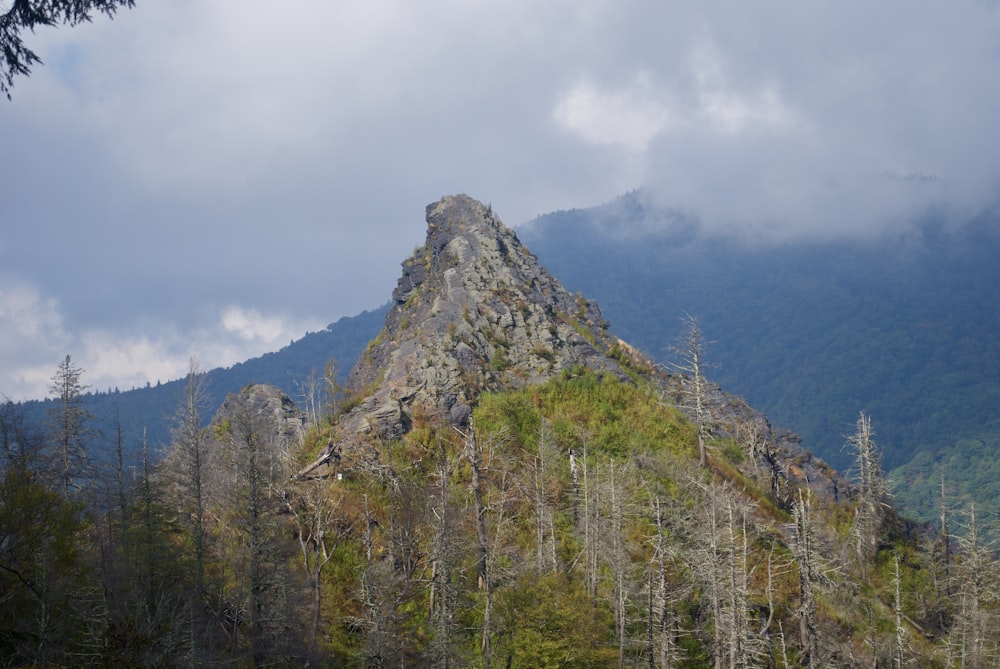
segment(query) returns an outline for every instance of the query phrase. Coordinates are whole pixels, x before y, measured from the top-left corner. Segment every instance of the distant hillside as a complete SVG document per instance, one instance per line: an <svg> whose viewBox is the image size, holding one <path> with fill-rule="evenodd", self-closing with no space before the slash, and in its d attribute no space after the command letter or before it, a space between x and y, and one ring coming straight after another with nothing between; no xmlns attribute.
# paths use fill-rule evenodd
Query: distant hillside
<svg viewBox="0 0 1000 669"><path fill-rule="evenodd" d="M342 317L322 331L310 333L277 351L225 368L216 368L207 372L205 421L222 403L228 394L237 392L249 383L274 385L296 401L301 399L298 384L313 372L322 375L326 362L332 358L337 361L339 382L346 382L348 372L369 341L376 335L382 326L388 305L350 317ZM122 418L129 450L139 450L143 429L151 449L158 449L167 445L170 439L169 432L184 383L182 379L128 391L90 394L86 396L86 409L97 418L97 429L107 429L117 410ZM29 414L37 422L45 421L48 401L26 402Z"/></svg>
<svg viewBox="0 0 1000 669"><path fill-rule="evenodd" d="M991 211L957 228L932 217L917 222L904 234L865 241L828 243L802 242L760 246L702 235L697 223L674 212L649 207L640 191L597 208L557 212L541 217L519 229L517 234L565 284L599 300L614 332L660 360L667 360L680 332L682 314L696 315L711 342L706 357L716 365L709 374L729 391L743 395L777 424L799 431L808 447L843 471L851 464L842 447L859 409L871 415L887 469L899 471L898 497L926 513L933 494L923 487L909 487L907 475L924 482L939 479L938 461L951 463L944 472L955 496L973 493L972 474L983 471L968 446L997 442L996 406L1000 406L1000 296L1000 218ZM1000 477L975 495L993 505Z"/></svg>
<svg viewBox="0 0 1000 669"><path fill-rule="evenodd" d="M154 468L88 470L77 457L73 393L65 393L66 437L35 454L8 441L29 438L18 415L6 414L0 487L0 656L13 666L98 666L633 667L981 667L1000 656L1000 620L994 596L1000 575L995 553L981 539L974 509L955 509L947 522L971 529L960 539L900 516L886 487L867 417L859 414L851 444L864 475L851 484L758 411L702 377L700 338L692 326L685 373L668 372L614 335L596 302L566 289L495 215L491 207L459 194L427 207L427 240L406 260L382 328L361 353L349 376L348 394L328 419L310 423L287 394L259 382L228 396L207 426L195 410L187 411L183 433ZM304 367L312 370L336 348L313 338L323 356ZM271 359L286 376L300 361Z"/></svg>

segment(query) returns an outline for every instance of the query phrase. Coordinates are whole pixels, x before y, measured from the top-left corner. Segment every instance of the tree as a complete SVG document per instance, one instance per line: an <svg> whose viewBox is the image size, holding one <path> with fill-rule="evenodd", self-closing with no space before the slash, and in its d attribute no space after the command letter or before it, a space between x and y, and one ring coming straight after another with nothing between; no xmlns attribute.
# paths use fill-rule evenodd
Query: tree
<svg viewBox="0 0 1000 669"><path fill-rule="evenodd" d="M689 413L697 428L699 453L699 465L703 468L707 467L707 453L706 438L709 425L708 384L703 374L704 343L697 319L688 314L683 320L688 329L683 341L674 349L681 356L681 361L674 368L683 375L681 394L682 398L682 408Z"/></svg>
<svg viewBox="0 0 1000 669"><path fill-rule="evenodd" d="M279 619L276 603L279 587L281 558L278 554L275 500L271 493L279 471L275 461L275 445L271 442L274 426L268 424L266 416L254 410L248 398L241 395L242 403L231 419L229 438L230 455L235 475L231 512L234 516L234 528L244 547L246 603L249 613L249 631L253 666L261 666L271 658L273 640L280 638L276 629L283 621Z"/></svg>
<svg viewBox="0 0 1000 669"><path fill-rule="evenodd" d="M994 547L982 537L974 502L969 505L965 535L959 539L960 557L955 569L955 584L953 588L957 602L956 618L950 635L949 644L953 662L962 668L975 669L985 666L994 666L1000 650L997 643L996 618L991 613L1000 598L1000 588L997 581L997 568Z"/></svg>
<svg viewBox="0 0 1000 669"><path fill-rule="evenodd" d="M329 415L336 416L339 410L341 396L343 395L343 389L338 380L338 365L336 359L332 357L327 360L324 370L324 380L326 387L326 401L328 404Z"/></svg>
<svg viewBox="0 0 1000 669"><path fill-rule="evenodd" d="M38 26L55 26L63 24L72 26L91 21L95 13L113 17L120 7L134 8L134 0L13 0L9 9L0 16L0 53L2 57L0 64L0 93L11 99L10 90L15 76L30 74L32 66L42 62L38 55L24 44L21 35L25 29L33 33Z"/></svg>
<svg viewBox="0 0 1000 669"><path fill-rule="evenodd" d="M7 400L0 404L0 448L3 460L0 464L5 472L14 469L26 470L31 469L34 465L44 442L44 437L35 425L31 424L28 420L24 406Z"/></svg>
<svg viewBox="0 0 1000 669"><path fill-rule="evenodd" d="M45 486L29 468L15 467L7 470L0 480L0 655L5 666L43 666L72 664L69 651L77 640L73 634L82 629L87 603L85 592L91 584L85 563L86 527L79 505Z"/></svg>
<svg viewBox="0 0 1000 669"><path fill-rule="evenodd" d="M550 504L546 493L555 455L555 447L552 442L551 427L544 418L540 423L538 442L536 451L531 454L531 468L535 514L536 544L537 563L536 567L539 572L556 571L558 567L555 540L554 511Z"/></svg>
<svg viewBox="0 0 1000 669"><path fill-rule="evenodd" d="M852 537L854 548L860 565L863 571L867 560L873 556L878 543L888 504L888 490L881 467L879 450L873 439L870 418L862 412L859 417L855 434L848 439L849 446L854 450L858 481L858 503Z"/></svg>
<svg viewBox="0 0 1000 669"><path fill-rule="evenodd" d="M477 552L476 569L478 586L485 596L485 604L481 647L484 669L489 669L491 657L491 650L493 591L489 569L489 542L486 523L486 507L484 503L482 475L482 460L473 425L470 420L469 432L465 433L455 428L465 439L463 455L468 458L471 468L471 488L475 504L474 511L476 519L477 541Z"/></svg>
<svg viewBox="0 0 1000 669"><path fill-rule="evenodd" d="M178 476L182 498L180 502L190 509L189 516L195 555L195 579L199 592L204 592L206 527L205 522L205 499L204 495L207 437L201 425L202 418L207 402L206 379L197 362L193 358L189 363L189 369L186 382L175 416L175 425L171 433L173 442L169 460L174 465L168 468Z"/></svg>
<svg viewBox="0 0 1000 669"><path fill-rule="evenodd" d="M334 556L339 541L346 536L349 525L338 523L342 493L334 493L327 479L319 478L302 481L293 489L281 489L277 491L292 517L295 532L301 551L302 565L309 579L313 594L313 613L310 640L311 651L316 655L322 609L322 571Z"/></svg>
<svg viewBox="0 0 1000 669"><path fill-rule="evenodd" d="M798 498L794 511L794 523L795 533L792 552L799 571L799 594L800 598L798 614L800 629L800 644L805 656L804 666L810 669L819 666L818 637L817 623L818 607L815 593L820 577L820 571L817 560L812 519L811 496L808 491L799 490Z"/></svg>
<svg viewBox="0 0 1000 669"><path fill-rule="evenodd" d="M201 629L194 626L205 621L192 621L189 611L202 601L199 592L192 592L188 575L190 566L182 552L180 537L162 493L160 479L154 475L145 431L142 440L141 463L126 505L121 514L120 531L115 535L108 534L108 541L100 547L102 559L100 592L104 595L100 618L93 617L89 626L92 645L101 649L103 663L127 666L161 666L199 664L204 660L195 632ZM113 524L109 504L109 514L105 521L110 528Z"/></svg>
<svg viewBox="0 0 1000 669"><path fill-rule="evenodd" d="M206 587L206 568L209 533L209 524L206 519L208 500L207 487L210 439L202 425L202 419L207 403L206 376L193 357L189 362L189 372L174 415L174 425L171 431L172 443L165 459L164 473L172 480L175 505L180 511L194 550L193 571L194 593L191 598L192 658L200 659L202 655L200 631L204 628Z"/></svg>
<svg viewBox="0 0 1000 669"><path fill-rule="evenodd" d="M289 612L298 589L292 579L291 562L297 551L280 491L281 483L287 479L287 450L300 416L288 407L287 398L273 387L249 385L237 394L228 396L210 426L212 438L205 450L207 460L204 483L206 538L206 605L213 607L214 629L200 630L208 633L225 630L233 656L257 667L264 663L288 663L306 648Z"/></svg>
<svg viewBox="0 0 1000 669"><path fill-rule="evenodd" d="M432 568L428 610L434 631L432 654L433 665L447 669L458 664L458 642L457 615L460 590L457 567L463 557L457 523L459 510L453 508L449 483L455 466L449 459L445 441L438 435L438 445L437 482L430 493L435 499L432 505L435 529L432 553Z"/></svg>
<svg viewBox="0 0 1000 669"><path fill-rule="evenodd" d="M511 587L505 588L498 594L498 619L497 624L499 635L497 654L506 658L505 665L509 667L525 667L552 668L614 666L620 662L616 651L611 644L611 622L608 610L602 605L591 600L579 580L557 573L538 574L529 571L522 574Z"/></svg>
<svg viewBox="0 0 1000 669"><path fill-rule="evenodd" d="M49 411L52 430L52 437L56 447L55 458L55 472L58 478L57 484L62 490L63 497L69 499L71 489L79 486L78 480L86 471L86 453L84 440L90 415L83 406L83 394L88 386L82 384L81 379L83 370L72 362L71 356L67 355L57 368L49 388L55 399L55 404Z"/></svg>

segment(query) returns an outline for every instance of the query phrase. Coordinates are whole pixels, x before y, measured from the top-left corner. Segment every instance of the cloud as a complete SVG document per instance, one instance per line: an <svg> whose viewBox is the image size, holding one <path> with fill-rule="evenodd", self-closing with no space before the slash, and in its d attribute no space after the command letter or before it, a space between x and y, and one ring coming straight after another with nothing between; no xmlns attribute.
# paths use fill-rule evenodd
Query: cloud
<svg viewBox="0 0 1000 669"><path fill-rule="evenodd" d="M689 126L706 125L710 130L728 134L735 134L758 128L765 128L780 131L798 123L797 115L782 98L775 82L765 82L746 92L739 90L734 83L718 47L711 39L698 40L691 48L689 55L690 77L693 83L695 104L691 110Z"/></svg>
<svg viewBox="0 0 1000 669"><path fill-rule="evenodd" d="M28 36L46 64L17 81L0 127L0 197L0 268L36 292L21 298L46 335L35 349L0 359L0 388L27 359L45 370L67 352L119 348L119 358L94 356L97 366L133 370L141 359L187 359L190 348L174 342L216 336L236 352L385 303L404 259L424 238L423 207L445 194L464 192L490 202L505 222L516 225L548 211L596 204L645 185L659 202L697 218L706 231L774 239L874 234L931 207L959 216L996 199L1000 161L1000 92L993 83L999 62L1000 16L994 3L962 0L944 5L888 0L882 3L651 3L644 0L458 1L304 0L283 11L257 0L142 3L114 18Z"/></svg>
<svg viewBox="0 0 1000 669"><path fill-rule="evenodd" d="M208 367L228 366L279 348L323 326L315 320L305 321L234 305L223 308L215 321L199 328L183 329L168 321L146 321L134 332L93 328L70 334L58 302L27 281L4 277L0 281L0 328L6 335L0 342L0 353L5 363L0 369L0 395L15 400L47 397L49 384L59 361L68 353L84 371L83 382L97 391L117 387L123 390L183 376L192 356Z"/></svg>
<svg viewBox="0 0 1000 669"><path fill-rule="evenodd" d="M248 343L266 347L281 344L288 333L288 324L280 318L263 316L257 309L246 309L236 305L232 305L223 310L221 317L221 323L225 332L235 334L240 340Z"/></svg>
<svg viewBox="0 0 1000 669"><path fill-rule="evenodd" d="M553 114L557 121L589 142L600 145L619 145L635 152L644 151L653 137L669 123L669 112L660 104L651 98L651 84L648 77L639 72L631 86L618 90L602 90L589 80L580 81L560 97Z"/></svg>

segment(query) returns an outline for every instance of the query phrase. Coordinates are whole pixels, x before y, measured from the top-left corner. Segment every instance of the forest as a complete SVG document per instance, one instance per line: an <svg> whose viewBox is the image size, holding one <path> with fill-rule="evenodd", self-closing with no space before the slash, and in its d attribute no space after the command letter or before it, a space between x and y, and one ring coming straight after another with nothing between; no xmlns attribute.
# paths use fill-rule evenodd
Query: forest
<svg viewBox="0 0 1000 669"><path fill-rule="evenodd" d="M989 447L997 442L1000 365L1000 294L994 288L1000 280L996 258L1000 251L1000 218L992 208L960 220L931 212L894 230L862 239L795 239L783 242L709 234L694 216L658 205L641 189L597 207L549 213L518 229L518 235L565 285L597 300L619 335L657 360L669 361L686 312L699 318L709 342L710 375L728 391L742 396L776 423L800 433L809 449L840 470L848 470L852 458L842 446L859 409L872 416L895 497L908 512L928 522L939 516L936 499L943 473L950 495L976 501L992 524L998 516L1000 485Z"/></svg>
<svg viewBox="0 0 1000 669"><path fill-rule="evenodd" d="M636 371L630 381L576 367L541 385L482 395L467 428L456 428L417 413L406 436L338 455L324 477L294 477L329 441L340 415L352 402L333 385L319 393L312 421L275 387L251 384L229 398L205 425L204 373L193 366L177 399L168 451L126 461L124 438L95 440L93 418L81 409L82 372L68 356L53 375L51 411L44 424L31 424L13 403L2 406L3 483L0 489L0 656L3 666L90 666L767 667L867 666L988 667L1000 663L1000 585L994 552L978 533L975 507L941 496L939 524L923 527L901 517L890 502L869 417L862 414L849 441L855 484L848 484L831 471L814 471L805 484L806 453L781 450L764 418L739 400L714 391L699 373L653 377Z"/></svg>

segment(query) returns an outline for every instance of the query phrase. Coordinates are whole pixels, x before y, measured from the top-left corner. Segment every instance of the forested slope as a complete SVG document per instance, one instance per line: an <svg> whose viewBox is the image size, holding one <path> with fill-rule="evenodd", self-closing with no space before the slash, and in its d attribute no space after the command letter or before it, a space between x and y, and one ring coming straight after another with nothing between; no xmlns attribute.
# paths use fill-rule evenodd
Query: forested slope
<svg viewBox="0 0 1000 669"><path fill-rule="evenodd" d="M321 331L309 333L279 350L228 367L205 370L205 422L229 394L237 392L250 383L274 385L301 404L305 404L303 393L311 376L315 375L318 386L317 392L323 392L326 383L323 379L327 363L332 360L336 363L336 378L339 384L346 382L348 372L369 341L376 335L383 322L386 305L354 316L341 318ZM117 389L106 391L95 389L83 397L84 406L94 419L92 426L94 439L112 440L112 424L117 416L121 417L127 440L126 448L131 458L138 453L143 435L151 449L158 452L170 442L170 432L185 383L184 378L127 390ZM28 416L36 423L45 423L53 401L49 399L22 403Z"/></svg>
<svg viewBox="0 0 1000 669"><path fill-rule="evenodd" d="M190 373L173 409L174 427L166 457L127 466L114 450L99 461L83 421L80 371L68 358L57 368L62 390L47 426L31 425L20 406L0 406L3 475L0 498L0 658L7 666L258 666L801 667L856 666L987 667L1000 658L1000 623L995 600L1000 578L994 554L980 537L974 505L946 504L940 527L924 528L901 517L889 498L868 416L857 415L849 442L860 475L852 485L758 412L704 377L697 323L690 320L682 373L668 373L612 334L596 303L566 291L485 205L458 195L427 207L428 242L407 259L382 330L360 356L342 402L314 422L276 387L253 383L228 396L205 427L207 375ZM957 540L949 529L960 524L969 531Z"/></svg>
<svg viewBox="0 0 1000 669"><path fill-rule="evenodd" d="M994 509L997 482L982 473L991 468L986 449L973 446L995 442L996 407L1000 405L1000 274L1000 223L992 211L960 224L929 217L892 236L856 241L767 244L704 236L696 223L674 212L648 206L641 191L600 207L547 214L518 230L518 234L567 286L597 298L617 333L660 360L669 361L685 313L697 316L710 343L706 358L715 364L709 375L766 412L773 422L801 433L807 446L839 468L847 470L851 462L842 447L858 410L872 415L888 468L899 481L896 491L904 505L932 518L934 493L923 484L943 461L949 495L975 498ZM902 467L915 458L920 467Z"/></svg>

